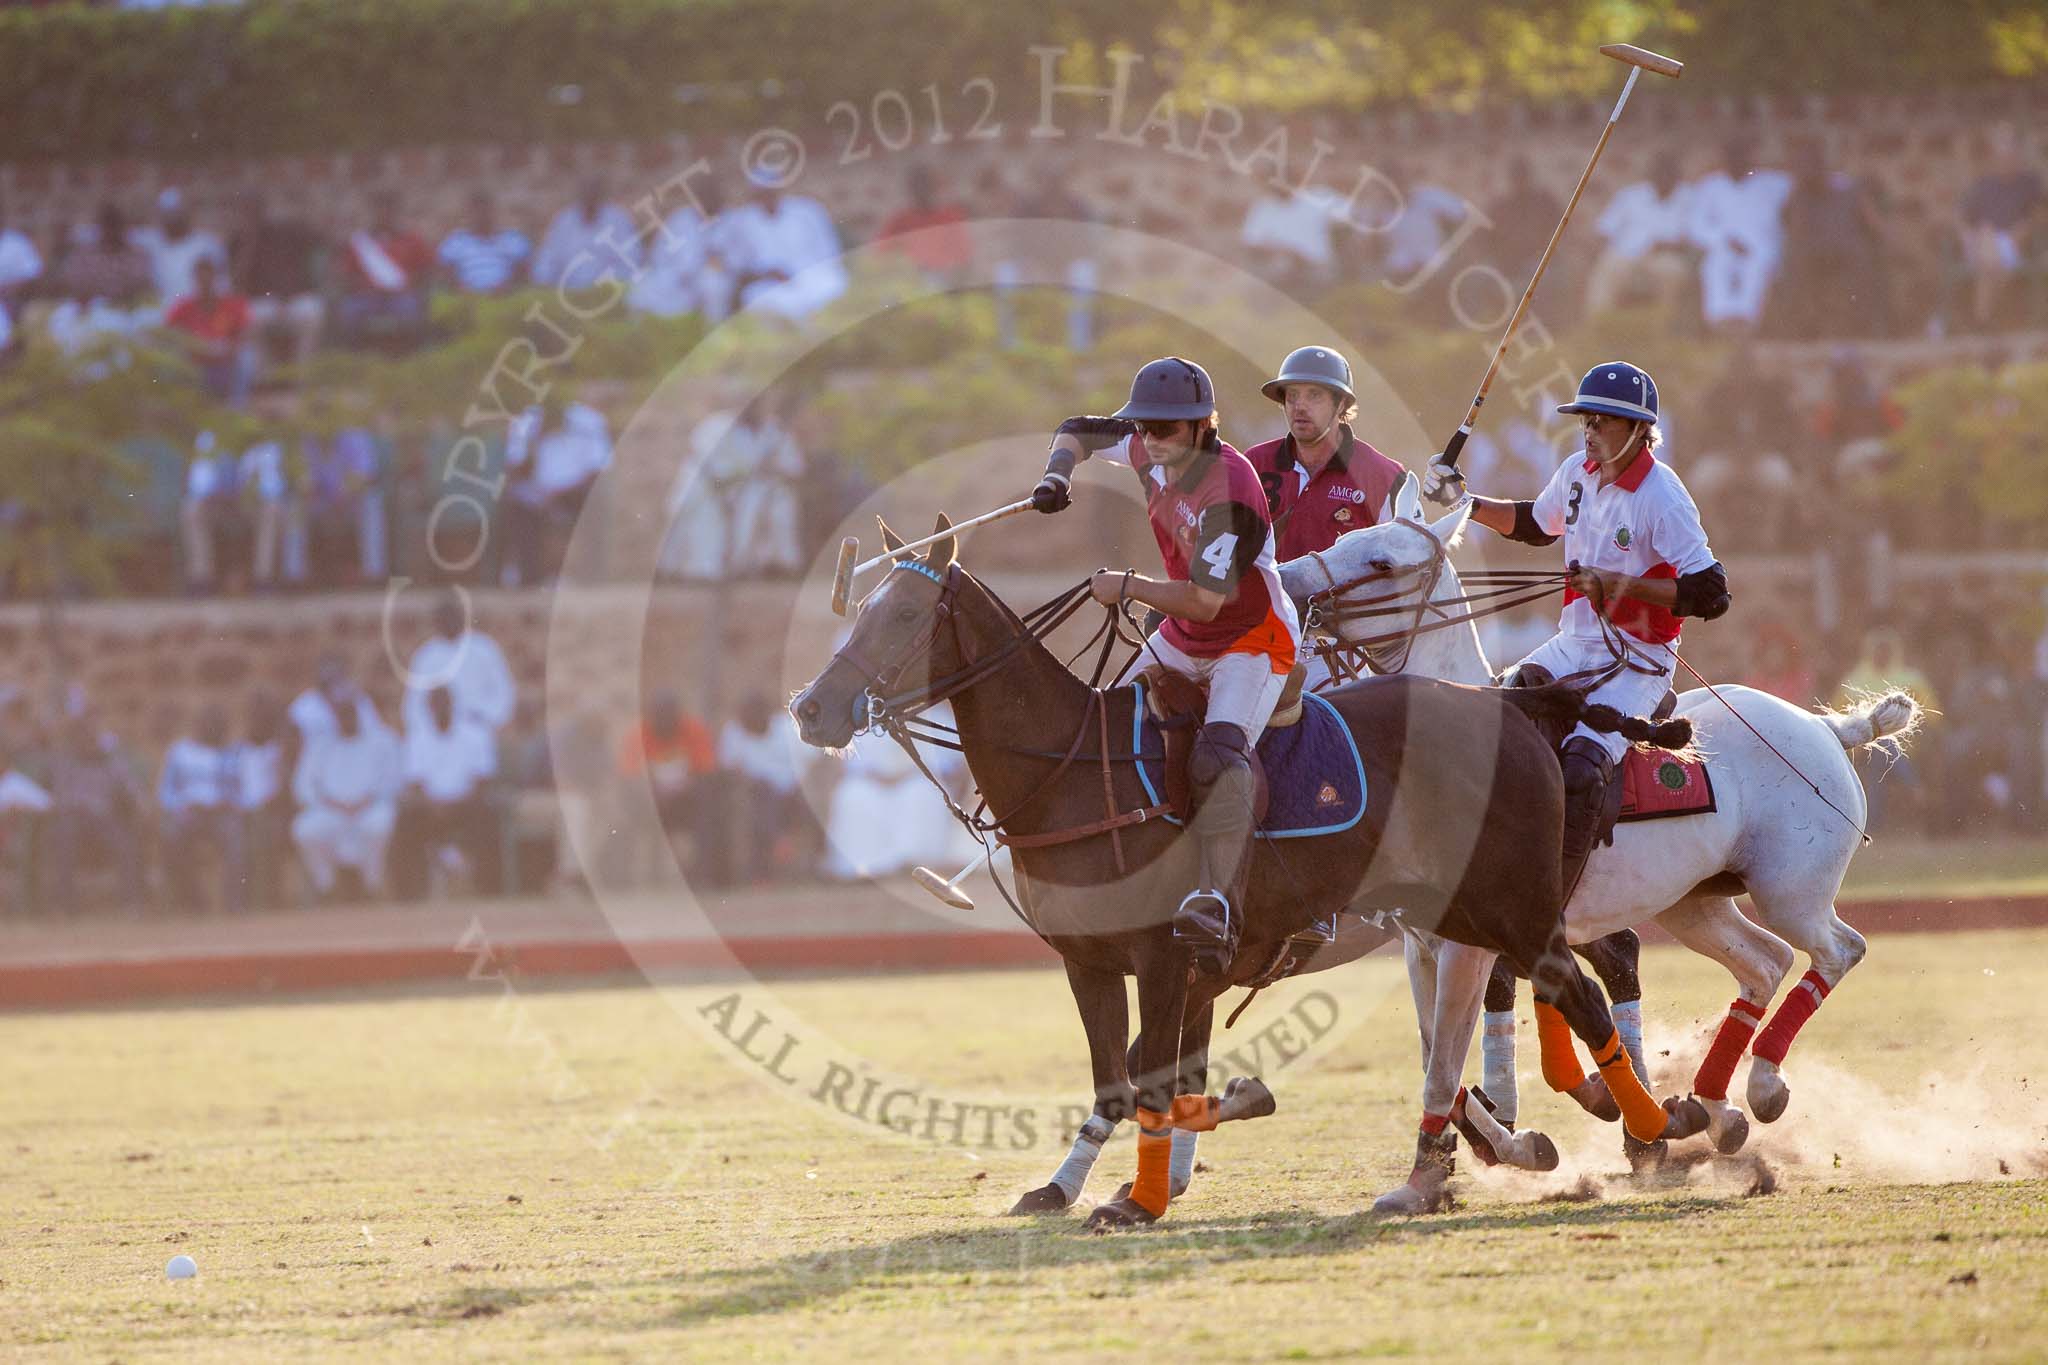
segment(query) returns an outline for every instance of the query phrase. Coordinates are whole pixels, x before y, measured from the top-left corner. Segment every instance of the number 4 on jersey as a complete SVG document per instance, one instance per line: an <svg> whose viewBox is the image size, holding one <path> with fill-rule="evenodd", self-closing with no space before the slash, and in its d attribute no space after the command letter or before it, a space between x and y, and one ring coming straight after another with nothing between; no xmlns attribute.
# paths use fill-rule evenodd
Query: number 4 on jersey
<svg viewBox="0 0 2048 1365"><path fill-rule="evenodd" d="M1219 580L1227 580L1231 575L1233 556L1239 537L1237 532L1225 532L1214 539L1200 554L1199 558L1209 569L1212 576Z"/></svg>

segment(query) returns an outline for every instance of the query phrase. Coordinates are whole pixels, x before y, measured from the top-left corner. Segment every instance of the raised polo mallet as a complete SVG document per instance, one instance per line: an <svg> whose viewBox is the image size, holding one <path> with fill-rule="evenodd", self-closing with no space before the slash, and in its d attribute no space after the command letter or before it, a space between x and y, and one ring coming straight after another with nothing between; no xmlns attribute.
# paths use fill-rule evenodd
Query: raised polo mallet
<svg viewBox="0 0 2048 1365"><path fill-rule="evenodd" d="M978 855L950 879L942 878L935 870L921 865L913 868L911 874L914 881L921 887L947 905L960 910L973 910L976 904L958 885L985 864L994 873L994 862L1006 856L1009 850L1005 847L997 849L993 857Z"/></svg>
<svg viewBox="0 0 2048 1365"><path fill-rule="evenodd" d="M1529 308L1529 304L1643 69L1675 79L1682 75L1683 62L1628 44L1608 44L1599 48L1600 53L1630 66L1630 73L1588 162L1516 308L1473 399L1465 419L1445 447L1440 458L1445 463L1455 466L1471 433L1511 341Z"/></svg>
<svg viewBox="0 0 2048 1365"><path fill-rule="evenodd" d="M1032 509L1032 500L1027 497L997 509L955 524L944 530L908 543L856 564L859 547L858 538L849 536L843 539L839 551L831 592L831 609L835 614L845 616L854 577L963 531Z"/></svg>

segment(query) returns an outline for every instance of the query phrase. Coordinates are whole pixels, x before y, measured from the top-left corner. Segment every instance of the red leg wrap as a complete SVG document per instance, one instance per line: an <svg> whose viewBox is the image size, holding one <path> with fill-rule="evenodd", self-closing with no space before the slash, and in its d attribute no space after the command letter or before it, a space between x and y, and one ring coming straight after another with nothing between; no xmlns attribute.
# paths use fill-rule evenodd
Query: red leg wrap
<svg viewBox="0 0 2048 1365"><path fill-rule="evenodd" d="M1733 1001L1696 1076L1693 1090L1701 1098L1725 1101L1734 1070L1765 1014L1764 1008L1739 998Z"/></svg>
<svg viewBox="0 0 2048 1365"><path fill-rule="evenodd" d="M1829 988L1816 971L1808 970L1795 986L1762 1033L1757 1037L1752 1049L1754 1055L1781 1066L1797 1033L1828 995Z"/></svg>
<svg viewBox="0 0 2048 1365"><path fill-rule="evenodd" d="M1421 1131L1433 1137L1441 1135L1448 1122L1449 1114L1435 1114L1425 1113L1421 1123Z"/></svg>

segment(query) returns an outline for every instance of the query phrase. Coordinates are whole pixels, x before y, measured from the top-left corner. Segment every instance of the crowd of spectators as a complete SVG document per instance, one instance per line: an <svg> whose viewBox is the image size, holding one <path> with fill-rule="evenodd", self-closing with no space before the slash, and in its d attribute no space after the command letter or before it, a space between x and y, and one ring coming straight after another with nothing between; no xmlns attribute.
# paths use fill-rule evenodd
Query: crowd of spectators
<svg viewBox="0 0 2048 1365"><path fill-rule="evenodd" d="M75 688L48 712L14 689L0 689L0 912L72 913L89 908L235 913L453 895L537 894L600 879L608 886L647 884L681 873L700 891L817 877L862 878L965 857L973 848L893 744L861 742L847 762L816 767L780 703L760 687L745 687L722 717L697 715L674 690L654 690L638 718L576 712L551 743L495 640L452 595L436 607L430 636L411 653L388 711L335 654L320 657L308 686L287 701L259 691L238 712L219 702L138 719L149 729L106 714ZM639 792L652 802L656 839L624 807ZM956 760L938 771L964 796L964 772Z"/></svg>

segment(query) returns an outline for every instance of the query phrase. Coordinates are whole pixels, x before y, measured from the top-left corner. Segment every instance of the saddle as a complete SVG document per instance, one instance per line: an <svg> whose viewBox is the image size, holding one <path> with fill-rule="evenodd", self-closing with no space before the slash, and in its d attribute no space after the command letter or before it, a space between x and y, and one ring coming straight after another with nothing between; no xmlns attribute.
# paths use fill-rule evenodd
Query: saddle
<svg viewBox="0 0 2048 1365"><path fill-rule="evenodd" d="M1147 709L1165 737L1165 799L1173 818L1185 822L1192 813L1193 796L1189 768L1193 744L1207 713L1209 687L1203 682L1157 666L1143 671ZM1307 670L1298 662L1289 676L1267 730L1281 729L1298 723L1302 715L1302 693ZM1261 825L1268 814L1270 793L1264 768L1255 745L1249 756L1255 786L1254 827Z"/></svg>

